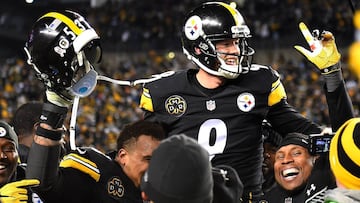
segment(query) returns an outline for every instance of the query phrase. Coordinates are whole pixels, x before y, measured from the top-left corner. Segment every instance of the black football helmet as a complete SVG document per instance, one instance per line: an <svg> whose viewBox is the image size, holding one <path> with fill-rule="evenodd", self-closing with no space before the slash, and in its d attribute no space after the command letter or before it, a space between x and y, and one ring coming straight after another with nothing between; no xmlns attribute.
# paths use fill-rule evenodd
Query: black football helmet
<svg viewBox="0 0 360 203"><path fill-rule="evenodd" d="M182 34L182 44L185 55L202 69L213 75L222 76L229 79L233 79L238 77L240 73L244 73L250 69L252 57L255 51L247 45L247 39L251 37L249 29L239 11L235 8L234 4L228 4L221 2L207 2L196 8L189 13L186 19ZM239 39L239 46L241 53L237 56L239 60L237 65L227 65L224 60L219 57L220 53L216 51L214 42L227 39ZM202 52L199 54L195 52L195 48L199 48Z"/></svg>
<svg viewBox="0 0 360 203"><path fill-rule="evenodd" d="M51 12L47 13L38 19L34 24L24 48L28 58L27 63L31 65L36 72L37 77L45 84L46 88L59 94L66 97L69 93L73 96L86 96L92 92L96 85L96 79L97 73L93 68L92 64L100 62L102 53L100 45L100 38L96 32L82 16L75 12L67 10L62 12Z"/></svg>

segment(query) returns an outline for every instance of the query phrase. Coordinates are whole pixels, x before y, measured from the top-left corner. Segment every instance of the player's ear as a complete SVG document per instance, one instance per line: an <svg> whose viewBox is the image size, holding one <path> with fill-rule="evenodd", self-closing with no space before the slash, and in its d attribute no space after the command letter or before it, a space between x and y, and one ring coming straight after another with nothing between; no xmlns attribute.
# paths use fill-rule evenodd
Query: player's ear
<svg viewBox="0 0 360 203"><path fill-rule="evenodd" d="M120 165L125 165L126 160L128 152L124 149L122 148L120 149L119 149L116 156L116 160L118 161Z"/></svg>

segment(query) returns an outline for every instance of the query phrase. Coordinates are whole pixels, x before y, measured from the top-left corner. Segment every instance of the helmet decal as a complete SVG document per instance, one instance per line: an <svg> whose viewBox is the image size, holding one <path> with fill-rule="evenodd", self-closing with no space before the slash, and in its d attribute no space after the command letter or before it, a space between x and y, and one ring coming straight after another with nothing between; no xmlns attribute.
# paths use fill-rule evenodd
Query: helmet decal
<svg viewBox="0 0 360 203"><path fill-rule="evenodd" d="M53 25L53 23L58 25L58 23L54 23L58 20L59 20L66 24L71 30L71 31L77 35L80 35L85 29L83 26L81 30L71 19L64 15L56 12L51 12L46 14L39 18L41 19L47 17L51 17L55 19L51 25ZM73 41L74 39L77 36L73 36ZM77 23L80 25L82 25L79 22ZM78 19L76 19L75 22L77 22ZM51 28L51 26L48 27Z"/></svg>
<svg viewBox="0 0 360 203"><path fill-rule="evenodd" d="M184 30L186 37L190 40L194 40L198 39L202 32L202 22L200 17L198 16L192 16L186 21L185 25Z"/></svg>
<svg viewBox="0 0 360 203"><path fill-rule="evenodd" d="M64 57L66 52L66 48L67 49L69 48L69 44L70 44L68 40L65 38L61 39L60 40L58 46L56 46L54 47L54 51L60 55L62 57Z"/></svg>
<svg viewBox="0 0 360 203"><path fill-rule="evenodd" d="M236 11L235 8L228 4L221 2L219 2L219 4L226 8L233 16L235 23L235 25L239 25L241 23L238 21L243 21L242 17L239 13L239 12Z"/></svg>

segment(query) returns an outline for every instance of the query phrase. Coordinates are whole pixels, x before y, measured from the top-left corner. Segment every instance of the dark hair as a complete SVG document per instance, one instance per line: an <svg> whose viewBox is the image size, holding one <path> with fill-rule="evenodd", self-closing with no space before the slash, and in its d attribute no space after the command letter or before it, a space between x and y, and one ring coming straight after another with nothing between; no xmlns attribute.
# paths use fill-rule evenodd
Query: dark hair
<svg viewBox="0 0 360 203"><path fill-rule="evenodd" d="M22 105L17 109L14 115L12 122L12 126L13 126L15 131L18 136L28 136L32 135L34 129L34 125L39 121L42 110L43 103L42 102L32 101L34 102L29 102Z"/></svg>
<svg viewBox="0 0 360 203"><path fill-rule="evenodd" d="M160 123L147 121L143 120L139 120L139 121L125 125L117 139L117 150L121 149L130 144L135 142L139 136L143 135L147 135L152 137L158 140L160 140L164 139L166 135L165 131L163 127Z"/></svg>

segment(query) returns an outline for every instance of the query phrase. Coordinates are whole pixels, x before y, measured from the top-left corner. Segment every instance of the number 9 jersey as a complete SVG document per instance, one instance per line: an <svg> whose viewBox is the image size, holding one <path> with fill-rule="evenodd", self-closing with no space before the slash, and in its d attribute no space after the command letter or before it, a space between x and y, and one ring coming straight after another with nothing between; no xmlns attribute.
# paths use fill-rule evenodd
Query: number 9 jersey
<svg viewBox="0 0 360 203"><path fill-rule="evenodd" d="M244 194L261 194L262 173L261 169L262 159L262 120L267 119L278 132L282 134L295 131L305 133L320 132L318 126L305 118L286 102L286 94L277 72L269 67L253 64L249 72L242 74L237 79L227 80L225 84L215 89L206 89L199 84L196 78L197 70L193 69L167 74L154 81L144 85L140 106L145 112L144 118L150 120L164 123L168 131L169 136L182 133L195 139L209 152L209 159L214 166L222 164L229 165L235 168L244 185Z"/></svg>

